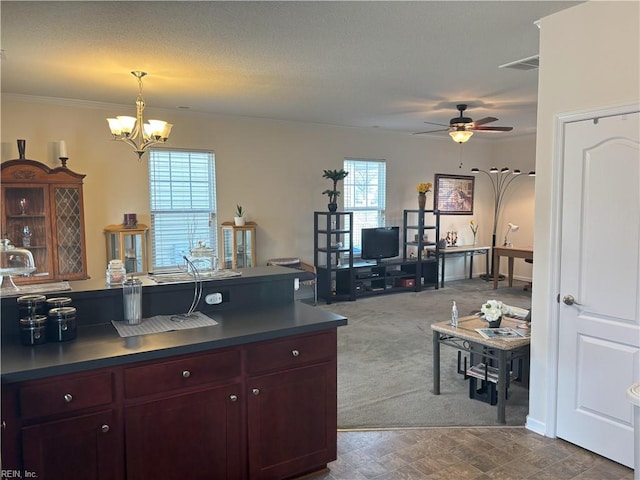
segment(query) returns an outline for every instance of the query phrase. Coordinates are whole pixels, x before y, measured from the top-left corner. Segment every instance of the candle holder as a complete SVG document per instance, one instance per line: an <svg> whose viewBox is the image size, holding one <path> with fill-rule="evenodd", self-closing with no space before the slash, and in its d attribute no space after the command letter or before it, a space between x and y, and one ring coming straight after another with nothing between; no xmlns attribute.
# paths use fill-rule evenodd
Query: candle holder
<svg viewBox="0 0 640 480"><path fill-rule="evenodd" d="M59 159L63 168L67 168L67 163L68 157L59 157Z"/></svg>

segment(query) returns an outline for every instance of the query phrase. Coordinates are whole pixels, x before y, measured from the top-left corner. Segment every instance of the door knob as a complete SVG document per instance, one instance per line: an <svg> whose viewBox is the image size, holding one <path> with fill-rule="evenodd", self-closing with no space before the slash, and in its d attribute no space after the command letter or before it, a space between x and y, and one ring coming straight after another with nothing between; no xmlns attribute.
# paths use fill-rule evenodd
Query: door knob
<svg viewBox="0 0 640 480"><path fill-rule="evenodd" d="M563 303L565 303L567 305L577 305L582 306L582 304L578 303L572 295L565 295L563 298Z"/></svg>

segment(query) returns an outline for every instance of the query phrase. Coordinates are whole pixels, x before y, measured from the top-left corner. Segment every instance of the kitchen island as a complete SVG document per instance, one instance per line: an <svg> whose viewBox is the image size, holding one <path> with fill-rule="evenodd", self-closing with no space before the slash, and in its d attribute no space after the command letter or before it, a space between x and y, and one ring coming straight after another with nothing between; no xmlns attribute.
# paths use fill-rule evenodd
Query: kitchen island
<svg viewBox="0 0 640 480"><path fill-rule="evenodd" d="M26 347L21 345L12 308L16 299L2 298L2 413L4 425L2 441L3 468L44 478L74 478L80 470L88 472L86 478L132 479L163 478L290 478L321 469L336 458L337 394L336 331L347 319L293 300L295 271L284 267L260 267L241 271L241 276L203 282L203 297L197 309L217 321L217 325L170 332L121 338L110 321L122 319L122 294L120 288L89 287L84 290L64 292L78 308L78 336L72 341ZM184 313L192 300L193 285L188 282L164 284L145 279L143 290L143 316ZM204 300L211 292L220 293L221 302L210 306ZM73 461L63 461L69 451L74 451Z"/></svg>

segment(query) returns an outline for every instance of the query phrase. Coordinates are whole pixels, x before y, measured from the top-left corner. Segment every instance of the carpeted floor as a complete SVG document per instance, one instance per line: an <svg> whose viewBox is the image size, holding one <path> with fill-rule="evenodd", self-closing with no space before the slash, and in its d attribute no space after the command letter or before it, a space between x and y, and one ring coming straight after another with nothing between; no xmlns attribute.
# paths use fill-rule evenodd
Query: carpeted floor
<svg viewBox="0 0 640 480"><path fill-rule="evenodd" d="M451 300L457 301L461 316L477 311L485 300L495 298L507 304L525 308L530 308L530 292L523 291L523 282L514 282L513 289L501 284L497 290L492 290L492 283L476 279L446 282L445 288L363 298L353 302L342 302L329 305L319 303L319 307L346 316L349 324L338 329L338 426L343 429L454 426L485 426L498 425L496 407L468 397L468 382L456 372L457 352L453 347L441 346L441 395L432 395L432 336L430 324L450 318ZM528 390L512 383L506 409L507 425L524 425L528 407Z"/></svg>

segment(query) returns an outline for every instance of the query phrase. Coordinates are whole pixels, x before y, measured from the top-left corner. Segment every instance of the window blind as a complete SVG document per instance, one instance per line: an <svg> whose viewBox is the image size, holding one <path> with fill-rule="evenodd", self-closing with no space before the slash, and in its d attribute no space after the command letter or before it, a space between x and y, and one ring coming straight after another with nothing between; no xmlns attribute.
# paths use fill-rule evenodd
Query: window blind
<svg viewBox="0 0 640 480"><path fill-rule="evenodd" d="M184 263L183 256L188 255L191 249L201 241L217 251L217 241L215 175L215 160L212 152L151 149L149 157L150 208L151 217L152 261L154 271L172 269Z"/></svg>
<svg viewBox="0 0 640 480"><path fill-rule="evenodd" d="M386 192L386 160L366 159L345 159L343 169L349 173L344 180L343 203L345 211L353 211L353 234L354 254L359 255L361 248L361 229L374 227L385 226Z"/></svg>

